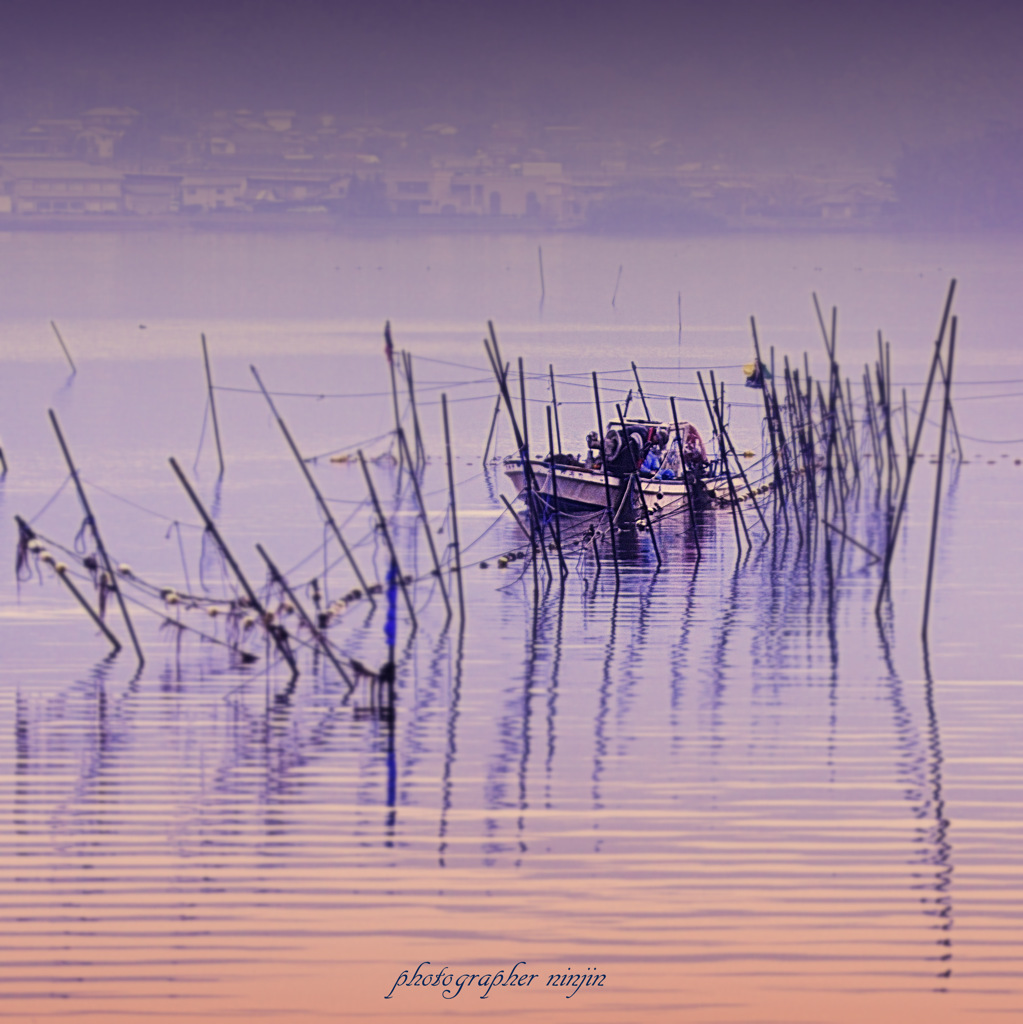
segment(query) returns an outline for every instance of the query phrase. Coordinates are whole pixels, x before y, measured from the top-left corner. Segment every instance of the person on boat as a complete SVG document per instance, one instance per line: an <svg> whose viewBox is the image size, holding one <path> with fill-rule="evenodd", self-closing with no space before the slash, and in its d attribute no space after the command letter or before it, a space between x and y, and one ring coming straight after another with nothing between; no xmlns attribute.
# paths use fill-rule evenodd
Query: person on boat
<svg viewBox="0 0 1023 1024"><path fill-rule="evenodd" d="M679 425L679 433L681 441L681 460L686 467L702 476L702 471L708 462L706 450L703 440L696 427L687 421L681 421Z"/></svg>
<svg viewBox="0 0 1023 1024"><path fill-rule="evenodd" d="M647 429L644 425L627 423L624 430L618 426L610 427L604 439L603 452L608 472L616 476L624 476L638 472L642 465L649 446Z"/></svg>
<svg viewBox="0 0 1023 1024"><path fill-rule="evenodd" d="M681 477L683 464L690 478L698 479L705 475L707 462L706 450L696 426L683 420L679 425L678 434L681 441L681 452L678 438L674 437L674 430L665 430L663 436L658 438L661 448L652 448L644 463L644 469L653 464L653 456L657 456L658 460L653 473L655 479L673 480Z"/></svg>
<svg viewBox="0 0 1023 1024"><path fill-rule="evenodd" d="M608 472L616 476L625 476L633 473L663 479L677 479L681 474L683 464L689 474L698 477L704 475L707 459L705 447L697 428L686 420L678 424L678 434L681 439L681 453L674 429L665 424L627 423L624 433L620 426L609 426L602 443L596 431L591 431L587 437L588 455L585 465L589 468L601 468L602 460L606 461Z"/></svg>

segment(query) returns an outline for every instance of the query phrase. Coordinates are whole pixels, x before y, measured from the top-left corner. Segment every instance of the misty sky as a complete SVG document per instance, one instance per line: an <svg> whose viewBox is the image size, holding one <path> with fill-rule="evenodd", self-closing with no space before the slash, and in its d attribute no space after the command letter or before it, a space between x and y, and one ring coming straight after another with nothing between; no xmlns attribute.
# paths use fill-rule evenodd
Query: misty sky
<svg viewBox="0 0 1023 1024"><path fill-rule="evenodd" d="M411 127L438 118L457 122L524 116L533 121L634 127L692 140L694 152L742 160L771 160L796 151L867 163L897 157L903 145L968 137L999 121L1017 126L1023 98L1020 52L1023 4L1004 2L754 2L680 3L491 2L380 0L330 2L265 0L1 0L0 115L9 120L29 116L73 114L90 105L129 104L151 115L196 115L218 107L279 108L385 118Z"/></svg>

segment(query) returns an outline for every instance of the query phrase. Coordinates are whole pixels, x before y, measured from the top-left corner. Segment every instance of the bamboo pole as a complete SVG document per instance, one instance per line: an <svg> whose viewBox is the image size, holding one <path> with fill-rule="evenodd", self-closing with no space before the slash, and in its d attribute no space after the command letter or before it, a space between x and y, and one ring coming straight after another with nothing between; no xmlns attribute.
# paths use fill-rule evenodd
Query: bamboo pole
<svg viewBox="0 0 1023 1024"><path fill-rule="evenodd" d="M963 450L954 408L949 408L949 420L955 439L957 451L957 461L961 462L963 459ZM944 382L946 375L946 370L943 362L939 367L941 370Z"/></svg>
<svg viewBox="0 0 1023 1024"><path fill-rule="evenodd" d="M457 576L460 622L464 623L465 619L464 593L461 567L459 534L458 529L456 497L450 437L449 420L446 394L442 393L441 398L447 471L449 488L449 498L452 521L453 547L453 554Z"/></svg>
<svg viewBox="0 0 1023 1024"><path fill-rule="evenodd" d="M671 395L670 402L676 436L676 442L679 450L680 470L686 489L687 502L692 530L697 552L697 560L702 556L695 510L695 469L691 477L687 472L684 458L683 445L675 402L675 397Z"/></svg>
<svg viewBox="0 0 1023 1024"><path fill-rule="evenodd" d="M69 351L55 322L51 319L50 325L65 356L72 370L72 375L76 374L77 370Z"/></svg>
<svg viewBox="0 0 1023 1024"><path fill-rule="evenodd" d="M633 466L632 480L637 490L643 510L646 523L653 545L657 562L658 568L663 564L657 540L643 490L640 475L640 468L637 462L635 454L629 445ZM615 406L619 416L624 442L628 446L627 435L624 417L620 406Z"/></svg>
<svg viewBox="0 0 1023 1024"><path fill-rule="evenodd" d="M711 380L714 397L714 405L717 411L722 455L726 478L733 503L742 526L748 547L753 548L741 501L731 472L728 468L727 455L730 447L734 453L724 422L724 385L722 381L720 397L718 397L713 371L711 371ZM736 465L744 479L746 475L736 455Z"/></svg>
<svg viewBox="0 0 1023 1024"><path fill-rule="evenodd" d="M616 308L616 301L618 290L622 276L623 270L623 265L619 265L614 289L611 301L612 308Z"/></svg>
<svg viewBox="0 0 1023 1024"><path fill-rule="evenodd" d="M271 622L269 616L219 532L215 524L174 458L170 456L169 464L200 515L206 529L213 538L245 593L250 605L257 613L278 650L292 671L292 679L298 678L299 673L296 662L285 640L285 631Z"/></svg>
<svg viewBox="0 0 1023 1024"><path fill-rule="evenodd" d="M928 633L930 608L938 532L945 453L949 416L951 408L951 387L957 328L957 318L953 316L951 322L947 366L947 371L944 375L944 398L933 509L921 635L924 643L928 642Z"/></svg>
<svg viewBox="0 0 1023 1024"><path fill-rule="evenodd" d="M644 409L645 417L650 420L651 416L645 397L638 373L636 363L632 360L631 366L639 395Z"/></svg>
<svg viewBox="0 0 1023 1024"><path fill-rule="evenodd" d="M546 412L548 439L551 446L550 463L550 470L552 486L552 493L555 511L553 533L559 561L561 579L568 575L569 571L563 555L561 539L560 519L558 502L557 483L553 445L553 436L551 406L546 406Z"/></svg>
<svg viewBox="0 0 1023 1024"><path fill-rule="evenodd" d="M442 571L433 538L433 534L427 516L426 510L418 480L415 474L411 474L413 489L419 511L419 515L423 526L434 567L449 619L452 613L452 609L446 587L444 583ZM404 447L406 456L410 457L407 441L403 430L399 429L398 436L400 445Z"/></svg>
<svg viewBox="0 0 1023 1024"><path fill-rule="evenodd" d="M529 466L527 477L527 500L531 515L531 522L534 532L533 550L534 558L538 543L548 576L553 577L547 551L543 522L539 505L539 492L530 458L527 405L525 385L524 364L522 358L518 358L518 371L522 421L524 464Z"/></svg>
<svg viewBox="0 0 1023 1024"><path fill-rule="evenodd" d="M764 371L755 319L752 315L750 321L757 365L760 371L762 383L761 388L770 442L776 494L782 489L781 473L779 463L779 453L773 417L770 408L769 396L766 381L763 381ZM774 501L777 508L778 497Z"/></svg>
<svg viewBox="0 0 1023 1024"><path fill-rule="evenodd" d="M605 491L606 504L616 583L616 592L620 582L620 575L617 552L617 541L616 543L614 512L608 475L606 453L604 449L604 437L597 374L593 370L592 379L598 425L598 434Z"/></svg>
<svg viewBox="0 0 1023 1024"><path fill-rule="evenodd" d="M417 469L426 464L426 454L421 432L415 396L412 358L410 354L403 350L402 355L404 371L407 385L412 415L416 452L415 465Z"/></svg>
<svg viewBox="0 0 1023 1024"><path fill-rule="evenodd" d="M923 399L912 448L907 460L906 475L899 496L899 501L894 520L889 530L886 544L885 561L881 584L875 606L875 615L879 617L881 605L890 584L890 570L895 542L904 511L916 456L922 434L933 381L941 355L941 351L957 280L952 278L947 296Z"/></svg>
<svg viewBox="0 0 1023 1024"><path fill-rule="evenodd" d="M74 583L68 574L66 567L59 563L54 565L54 570L59 579L68 589L111 645L115 654L122 649L121 643L90 604ZM35 537L34 532L29 525L21 516L15 515L14 518L18 526L21 537L31 539Z"/></svg>
<svg viewBox="0 0 1023 1024"><path fill-rule="evenodd" d="M255 545L257 551L263 559L272 577L285 593L316 642L327 658L337 670L344 681L348 684L350 689L354 687L354 682L333 652L324 633L312 620L295 594L285 578L270 558L260 543Z"/></svg>
<svg viewBox="0 0 1023 1024"><path fill-rule="evenodd" d="M385 354L388 363L391 386L394 421L396 431L401 424L394 360L394 349L390 326L390 322L386 320L384 329L385 341ZM398 465L399 471L399 481L403 464L400 451Z"/></svg>
<svg viewBox="0 0 1023 1024"><path fill-rule="evenodd" d="M562 444L560 430L560 426L553 365L549 363L549 369L555 430L557 442L557 449L558 453L562 453Z"/></svg>
<svg viewBox="0 0 1023 1024"><path fill-rule="evenodd" d="M724 449L718 433L716 413L707 394L702 376L698 370L697 375L714 434L717 441L727 486L729 493L729 508L731 515L738 548L741 553L742 547L742 536L740 535L737 510L738 504L731 478L724 455ZM745 522L743 526L745 531Z"/></svg>
<svg viewBox="0 0 1023 1024"><path fill-rule="evenodd" d="M502 501L507 509L511 514L514 520L527 541L533 541L529 531L523 523L519 515L508 500L504 495L500 495Z"/></svg>
<svg viewBox="0 0 1023 1024"><path fill-rule="evenodd" d="M135 650L140 670L145 665L145 659L130 617L109 555L101 537L96 519L84 491L77 468L74 463L62 433L55 413L51 408L49 416L84 511L111 586L116 598Z"/></svg>
<svg viewBox="0 0 1023 1024"><path fill-rule="evenodd" d="M413 603L408 591L404 576L401 572L396 552L387 523L368 469L362 450L360 449L357 454L377 518L379 527L383 536L390 555L392 565L398 568L398 580L411 621L413 630L417 628L417 620ZM412 476L412 468L410 464L409 471Z"/></svg>
<svg viewBox="0 0 1023 1024"><path fill-rule="evenodd" d="M482 459L483 464L486 464L495 431L497 421L500 411L502 396L499 389L492 416L490 427Z"/></svg>
<svg viewBox="0 0 1023 1024"><path fill-rule="evenodd" d="M771 533L741 462L720 412L719 413L719 424L722 437L731 453L751 501L765 530L767 536L765 539L769 538ZM721 385L721 405L724 406L724 381Z"/></svg>
<svg viewBox="0 0 1023 1024"><path fill-rule="evenodd" d="M201 341L208 392L208 399L213 427L219 465L219 475L223 476L225 468L223 457L222 447L214 396L214 388L210 366L206 339L204 332L201 336Z"/></svg>
<svg viewBox="0 0 1023 1024"><path fill-rule="evenodd" d="M122 645L91 606L72 581L65 567L61 564L55 568L56 575L72 594L106 638L111 644L115 653L121 650Z"/></svg>
<svg viewBox="0 0 1023 1024"><path fill-rule="evenodd" d="M267 401L287 443L315 497L321 511L332 530L356 576L362 590L374 607L376 603L373 594L344 538L336 521L312 476L305 461L291 435L283 419L278 412L255 367L250 364L250 369Z"/></svg>

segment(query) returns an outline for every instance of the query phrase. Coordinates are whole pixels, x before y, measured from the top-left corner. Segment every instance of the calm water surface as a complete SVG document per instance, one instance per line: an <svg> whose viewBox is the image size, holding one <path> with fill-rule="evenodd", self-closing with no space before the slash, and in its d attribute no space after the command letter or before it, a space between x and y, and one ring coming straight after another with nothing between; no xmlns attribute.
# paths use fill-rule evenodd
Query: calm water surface
<svg viewBox="0 0 1023 1024"><path fill-rule="evenodd" d="M1018 738L1023 727L1023 548L1018 527L1023 427L1017 279L1023 244L1006 239L728 238L678 242L567 238L111 235L0 234L0 442L11 469L0 483L0 546L11 560L0 582L0 1014L15 1020L428 1020L807 1022L1016 1020L1023 1012L1023 773ZM655 402L672 393L702 426L695 369L713 366L727 385L736 444L760 451L759 393L742 389L741 364L752 358L748 316L756 315L763 345L824 370L810 292L839 307L839 357L854 382L876 355L876 330L891 339L894 384L916 410L949 277L959 278L956 409L967 462L947 473L928 657L918 638L935 466L920 460L882 632L873 617L878 568L847 546L834 582L780 534L740 559L727 514L703 522L699 562L687 530L662 529L662 572L644 535L628 549L618 592L609 565L573 553L567 584L534 591L532 571L493 560L522 543L498 496L512 496L497 467L480 462L495 396L480 341L493 318L507 359L525 358L536 438L550 393L541 375L556 365L563 436L578 450L593 418L588 370L625 395L635 359ZM438 395L451 400L467 609L465 630L448 624L430 577L414 586L417 632L398 603L395 722L372 715L365 683L352 695L333 667L303 648L295 684L263 647L252 666L174 626L178 621L225 640L225 622L136 593L132 609L147 663L138 675L129 646L116 657L46 566L19 583L13 574L17 513L48 539L73 549L82 518L45 411L57 411L112 555L155 586L224 593L225 574L166 458L178 457L252 580L264 584L259 541L297 584L331 564L330 598L354 585L316 508L247 367L256 363L305 454L387 450L392 411L380 329L387 318L413 357L429 461L423 485L437 542L450 542ZM388 564L358 465L321 458L312 469L368 576L383 580ZM392 464L373 462L372 475L394 522L404 569L427 575L430 554ZM375 667L386 658L385 609L355 604L331 633L345 653ZM424 987L392 986L426 960L422 974L536 973L529 987ZM227 470L218 487L198 338L209 338ZM877 537L878 511L870 501L848 511L858 537ZM603 986L550 987L553 974L604 975ZM79 366L72 379L49 328L55 318ZM546 296L541 309L536 245L543 244ZM107 620L127 640L115 609Z"/></svg>

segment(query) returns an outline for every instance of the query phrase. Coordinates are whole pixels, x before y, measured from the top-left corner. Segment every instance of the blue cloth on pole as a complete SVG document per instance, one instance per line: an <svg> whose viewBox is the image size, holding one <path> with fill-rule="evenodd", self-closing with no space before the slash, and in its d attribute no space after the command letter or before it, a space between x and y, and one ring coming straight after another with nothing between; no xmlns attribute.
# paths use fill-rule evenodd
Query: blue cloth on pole
<svg viewBox="0 0 1023 1024"><path fill-rule="evenodd" d="M396 564L392 560L387 575L387 614L384 628L385 636L388 644L391 648L396 645L397 622L397 606L398 574Z"/></svg>

